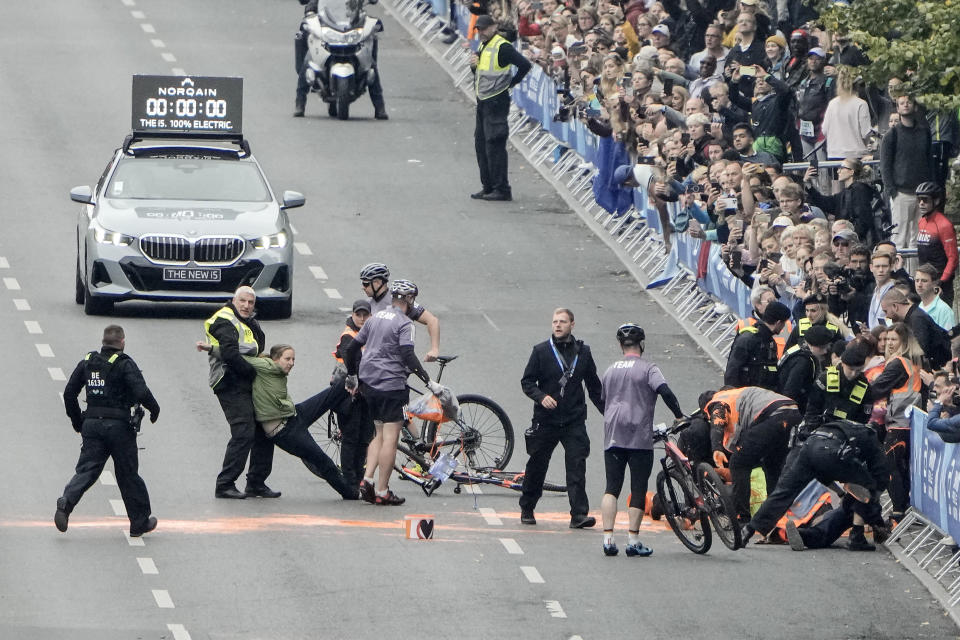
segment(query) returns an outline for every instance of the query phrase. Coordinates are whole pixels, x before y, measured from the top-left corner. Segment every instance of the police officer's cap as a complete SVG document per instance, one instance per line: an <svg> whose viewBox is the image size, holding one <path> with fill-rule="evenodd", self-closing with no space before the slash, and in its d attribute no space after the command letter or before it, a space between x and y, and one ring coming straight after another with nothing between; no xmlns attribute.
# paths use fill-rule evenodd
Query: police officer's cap
<svg viewBox="0 0 960 640"><path fill-rule="evenodd" d="M852 367L860 367L864 366L866 359L866 354L864 350L857 345L849 345L845 350L841 357L841 361L842 363Z"/></svg>
<svg viewBox="0 0 960 640"><path fill-rule="evenodd" d="M826 298L821 294L814 294L805 298L803 302L804 306L815 304L827 304Z"/></svg>
<svg viewBox="0 0 960 640"><path fill-rule="evenodd" d="M821 325L813 325L804 333L804 338L808 344L818 347L826 347L831 343L834 337L834 332Z"/></svg>
<svg viewBox="0 0 960 640"><path fill-rule="evenodd" d="M781 321L789 320L791 313L788 307L781 303L776 301L772 301L766 306L760 318L767 323L773 323Z"/></svg>
<svg viewBox="0 0 960 640"><path fill-rule="evenodd" d="M488 15L480 15L477 19L475 25L476 29L484 29L495 25L496 21L492 17Z"/></svg>

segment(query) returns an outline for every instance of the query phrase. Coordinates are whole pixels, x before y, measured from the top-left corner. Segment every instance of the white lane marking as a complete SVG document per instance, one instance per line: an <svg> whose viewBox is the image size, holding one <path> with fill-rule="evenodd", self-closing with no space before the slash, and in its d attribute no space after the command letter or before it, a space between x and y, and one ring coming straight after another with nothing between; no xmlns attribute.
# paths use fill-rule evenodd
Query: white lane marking
<svg viewBox="0 0 960 640"><path fill-rule="evenodd" d="M15 307L18 311L30 311L31 309L29 302L25 299L20 299L18 298L13 300Z"/></svg>
<svg viewBox="0 0 960 640"><path fill-rule="evenodd" d="M116 516L122 516L126 515L125 505L122 500L116 499L110 499L109 502L113 511Z"/></svg>
<svg viewBox="0 0 960 640"><path fill-rule="evenodd" d="M480 485L470 484L461 485L461 489L467 493L477 495L482 495L483 493L481 489Z"/></svg>
<svg viewBox="0 0 960 640"><path fill-rule="evenodd" d="M43 332L38 321L28 320L24 322L26 330L31 334L42 334Z"/></svg>
<svg viewBox="0 0 960 640"><path fill-rule="evenodd" d="M19 283L17 279L12 277L4 277L3 280L4 284L8 290L20 290L21 288Z"/></svg>
<svg viewBox="0 0 960 640"><path fill-rule="evenodd" d="M510 538L500 538L499 540L509 554L514 555L521 555L524 553L521 547L514 539Z"/></svg>
<svg viewBox="0 0 960 640"><path fill-rule="evenodd" d="M156 31L153 25L149 23L141 23L140 25L142 29L145 33L155 33Z"/></svg>
<svg viewBox="0 0 960 640"><path fill-rule="evenodd" d="M5 269L10 267L8 260L4 257L0 257L0 268L1 268Z"/></svg>
<svg viewBox="0 0 960 640"><path fill-rule="evenodd" d="M172 632L174 640L192 640L191 636L182 624L167 624L168 630Z"/></svg>
<svg viewBox="0 0 960 640"><path fill-rule="evenodd" d="M307 243L303 242L295 242L294 245L295 248L300 255L313 255L312 251L309 247Z"/></svg>
<svg viewBox="0 0 960 640"><path fill-rule="evenodd" d="M500 330L499 328L493 321L486 313L483 313L482 315L491 327L495 330L499 332Z"/></svg>
<svg viewBox="0 0 960 640"><path fill-rule="evenodd" d="M58 396L61 402L61 406L63 403L63 393L64 392L60 391L58 392Z"/></svg>
<svg viewBox="0 0 960 640"><path fill-rule="evenodd" d="M161 608L174 608L174 604L167 590L154 589L152 592L158 607Z"/></svg>
<svg viewBox="0 0 960 640"><path fill-rule="evenodd" d="M539 584L545 583L545 581L539 572L535 567L531 566L521 566L520 568L524 575L530 583Z"/></svg>
<svg viewBox="0 0 960 640"><path fill-rule="evenodd" d="M185 76L187 75L184 69L177 67L175 67L171 70L173 75L178 76Z"/></svg>
<svg viewBox="0 0 960 640"><path fill-rule="evenodd" d="M327 296L332 299L341 299L343 297L337 289L333 288L325 288L324 291Z"/></svg>
<svg viewBox="0 0 960 640"><path fill-rule="evenodd" d="M145 15L143 11L135 10L134 10L130 12L132 17L137 20L141 20L145 18Z"/></svg>
<svg viewBox="0 0 960 640"><path fill-rule="evenodd" d="M124 5L127 6L135 6L135 0L121 0Z"/></svg>
<svg viewBox="0 0 960 640"><path fill-rule="evenodd" d="M500 526L503 524L500 518L496 514L495 510L492 508L486 507L482 507L478 510L488 525L496 526Z"/></svg>
<svg viewBox="0 0 960 640"><path fill-rule="evenodd" d="M314 277L318 280L328 280L328 276L322 267L314 265L310 265L309 269Z"/></svg>
<svg viewBox="0 0 960 640"><path fill-rule="evenodd" d="M44 358L51 358L55 357L52 349L49 344L37 343L35 346L40 356Z"/></svg>
<svg viewBox="0 0 960 640"><path fill-rule="evenodd" d="M151 39L151 44L156 48L165 48L165 43L160 39Z"/></svg>
<svg viewBox="0 0 960 640"><path fill-rule="evenodd" d="M290 224L290 228L293 234L297 236L298 232L296 228L293 224Z"/></svg>
<svg viewBox="0 0 960 640"><path fill-rule="evenodd" d="M115 477L112 472L108 469L104 469L101 473L100 477L100 481L102 485L109 486L116 486L117 484Z"/></svg>
<svg viewBox="0 0 960 640"><path fill-rule="evenodd" d="M143 574L146 575L158 575L159 573L155 563L153 559L148 557L138 557L137 561Z"/></svg>
<svg viewBox="0 0 960 640"><path fill-rule="evenodd" d="M127 541L128 545L134 547L132 546L142 547L146 545L142 537L130 537L127 530L121 530L122 534Z"/></svg>
<svg viewBox="0 0 960 640"><path fill-rule="evenodd" d="M558 618L567 618L567 616L559 602L555 600L544 600L544 603L548 612L550 613L551 617Z"/></svg>
<svg viewBox="0 0 960 640"><path fill-rule="evenodd" d="M352 308L350 307L339 307L338 310L342 312L352 312Z"/></svg>
<svg viewBox="0 0 960 640"><path fill-rule="evenodd" d="M65 381L66 379L65 375L61 368L57 367L48 367L48 372L52 380L57 381Z"/></svg>
<svg viewBox="0 0 960 640"><path fill-rule="evenodd" d="M167 624L168 630L172 632L174 640L192 640L190 635L182 624Z"/></svg>
<svg viewBox="0 0 960 640"><path fill-rule="evenodd" d="M166 62L172 63L177 61L175 55L169 52L162 52L161 55L162 59Z"/></svg>
<svg viewBox="0 0 960 640"><path fill-rule="evenodd" d="M570 636L572 637L568 639L570 640L583 640L583 638L579 635L574 635L576 636Z"/></svg>

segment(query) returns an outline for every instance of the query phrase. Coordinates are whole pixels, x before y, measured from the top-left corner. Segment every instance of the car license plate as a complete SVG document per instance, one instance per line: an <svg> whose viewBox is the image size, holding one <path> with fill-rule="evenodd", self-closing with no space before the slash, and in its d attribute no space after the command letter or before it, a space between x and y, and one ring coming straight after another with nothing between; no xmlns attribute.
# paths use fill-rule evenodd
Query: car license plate
<svg viewBox="0 0 960 640"><path fill-rule="evenodd" d="M216 268L176 268L166 267L163 271L163 281L170 281L201 282L212 282L219 283L221 280L221 270Z"/></svg>

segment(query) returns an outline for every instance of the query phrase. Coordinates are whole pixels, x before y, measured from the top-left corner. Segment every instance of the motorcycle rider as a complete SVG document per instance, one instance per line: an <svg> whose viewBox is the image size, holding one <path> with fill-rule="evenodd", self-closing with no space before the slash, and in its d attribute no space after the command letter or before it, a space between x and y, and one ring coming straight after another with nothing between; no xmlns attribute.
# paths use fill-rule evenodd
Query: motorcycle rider
<svg viewBox="0 0 960 640"><path fill-rule="evenodd" d="M295 66L298 76L296 93L294 117L304 117L306 102L310 88L304 76L308 46L308 35L302 25L295 37ZM369 86L369 94L374 110L374 117L379 120L388 120L388 115L386 111L382 86L380 80L378 64L378 39L374 34L372 52L374 77L373 81ZM318 13L318 0L299 0L301 5L305 6L304 17ZM336 104L331 102L328 106L328 113L331 117L336 115ZM375 4L377 0L366 0L371 4ZM382 30L382 25L378 30Z"/></svg>

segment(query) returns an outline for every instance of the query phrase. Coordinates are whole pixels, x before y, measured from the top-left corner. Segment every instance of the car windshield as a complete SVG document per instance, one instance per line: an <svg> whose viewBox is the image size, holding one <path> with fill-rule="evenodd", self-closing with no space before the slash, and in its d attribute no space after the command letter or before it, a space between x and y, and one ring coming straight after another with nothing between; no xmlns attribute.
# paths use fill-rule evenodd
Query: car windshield
<svg viewBox="0 0 960 640"><path fill-rule="evenodd" d="M271 199L270 193L256 165L251 162L210 158L170 158L162 157L144 158L123 159L111 178L106 194L110 198L157 200L223 201L265 202Z"/></svg>
<svg viewBox="0 0 960 640"><path fill-rule="evenodd" d="M331 27L342 30L358 27L363 4L363 0L320 0L318 7L318 15L322 21Z"/></svg>

